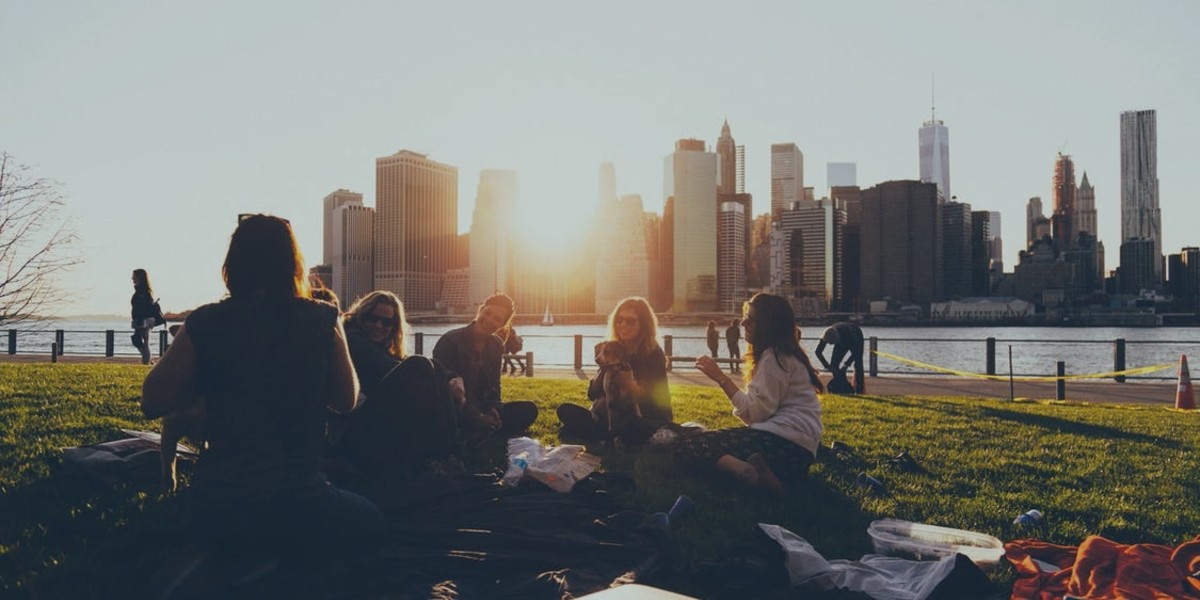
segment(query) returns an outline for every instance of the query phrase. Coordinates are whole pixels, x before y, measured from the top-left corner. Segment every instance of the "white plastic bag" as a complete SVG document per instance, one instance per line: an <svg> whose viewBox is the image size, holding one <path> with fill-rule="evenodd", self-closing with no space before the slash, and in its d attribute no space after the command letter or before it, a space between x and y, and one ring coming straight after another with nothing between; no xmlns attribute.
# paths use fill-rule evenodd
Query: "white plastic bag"
<svg viewBox="0 0 1200 600"><path fill-rule="evenodd" d="M528 466L541 458L544 450L539 442L528 437L519 437L508 440L507 447L508 467L502 479L503 485L516 486L524 475Z"/></svg>

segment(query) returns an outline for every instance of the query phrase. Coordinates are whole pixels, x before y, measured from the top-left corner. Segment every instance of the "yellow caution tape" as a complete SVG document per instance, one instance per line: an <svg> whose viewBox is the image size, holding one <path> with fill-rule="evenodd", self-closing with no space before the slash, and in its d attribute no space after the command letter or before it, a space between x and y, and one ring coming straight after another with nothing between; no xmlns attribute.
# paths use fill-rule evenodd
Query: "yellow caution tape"
<svg viewBox="0 0 1200 600"><path fill-rule="evenodd" d="M1029 381L1043 381L1048 382L1072 379L1106 379L1121 376L1141 375L1171 368L1176 365L1170 363L1162 364L1110 372L1089 374L1056 376L1013 376L1012 380ZM1011 379L1006 375L991 375L951 369L916 361L880 351L872 351L878 356L928 370L965 377L1005 381Z"/></svg>

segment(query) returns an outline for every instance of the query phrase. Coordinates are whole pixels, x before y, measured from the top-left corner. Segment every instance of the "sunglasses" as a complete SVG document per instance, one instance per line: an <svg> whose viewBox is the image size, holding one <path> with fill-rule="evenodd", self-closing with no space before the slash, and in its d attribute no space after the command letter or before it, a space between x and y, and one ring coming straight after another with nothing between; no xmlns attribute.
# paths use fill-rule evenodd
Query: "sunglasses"
<svg viewBox="0 0 1200 600"><path fill-rule="evenodd" d="M638 319L635 317L623 317L619 316L614 319L614 324L618 326L627 325L634 325L638 324Z"/></svg>
<svg viewBox="0 0 1200 600"><path fill-rule="evenodd" d="M394 328L397 326L397 319L393 318L386 318L378 316L372 313L364 313L361 317L364 323L364 324L371 325L377 323L382 323L385 327Z"/></svg>

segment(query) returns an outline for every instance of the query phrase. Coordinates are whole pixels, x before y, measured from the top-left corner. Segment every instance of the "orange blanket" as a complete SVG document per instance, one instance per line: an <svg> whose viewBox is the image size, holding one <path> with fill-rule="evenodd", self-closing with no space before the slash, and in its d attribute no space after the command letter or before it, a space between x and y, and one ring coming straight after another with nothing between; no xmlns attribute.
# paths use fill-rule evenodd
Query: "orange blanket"
<svg viewBox="0 0 1200 600"><path fill-rule="evenodd" d="M1200 536L1173 549L1167 546L1152 544L1122 545L1097 536L1090 536L1078 547L1062 546L1029 539L1013 541L1005 545L1006 556L1018 573L1010 596L1014 600L1058 600L1067 595L1087 599L1155 600L1200 599Z"/></svg>

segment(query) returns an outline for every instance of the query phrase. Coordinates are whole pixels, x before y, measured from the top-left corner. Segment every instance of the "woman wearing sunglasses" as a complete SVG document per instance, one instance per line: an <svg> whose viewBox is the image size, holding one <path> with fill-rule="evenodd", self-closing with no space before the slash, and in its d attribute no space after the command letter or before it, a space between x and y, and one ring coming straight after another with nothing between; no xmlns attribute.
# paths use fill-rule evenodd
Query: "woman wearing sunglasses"
<svg viewBox="0 0 1200 600"><path fill-rule="evenodd" d="M363 397L360 407L332 428L332 454L368 480L421 473L442 473L461 469L456 413L465 398L462 380L436 362L420 355L406 356L403 343L407 328L403 306L398 297L388 291L373 291L356 301L343 316L351 360L362 387Z"/></svg>
<svg viewBox="0 0 1200 600"><path fill-rule="evenodd" d="M657 319L647 301L639 296L623 299L610 314L608 320L608 340L621 342L637 388L635 396L643 416L626 421L621 431L614 432L623 442L636 445L643 443L661 427L673 423L671 400L666 368L667 362L665 354L657 340ZM600 439L607 434L607 425L596 422L591 412L582 406L565 403L557 409L557 414L563 425L562 435L588 441ZM598 376L589 382L588 399L594 401L604 395L602 377Z"/></svg>

